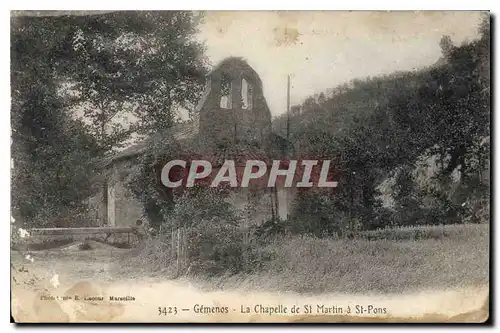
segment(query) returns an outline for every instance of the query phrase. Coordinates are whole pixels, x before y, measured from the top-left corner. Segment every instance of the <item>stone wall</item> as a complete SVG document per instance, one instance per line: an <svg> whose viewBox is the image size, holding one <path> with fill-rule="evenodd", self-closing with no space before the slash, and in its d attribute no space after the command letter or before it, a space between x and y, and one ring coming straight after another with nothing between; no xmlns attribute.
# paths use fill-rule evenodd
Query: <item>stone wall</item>
<svg viewBox="0 0 500 333"><path fill-rule="evenodd" d="M233 193L229 199L234 208L240 211L246 210L246 207L251 207L248 215L248 219L252 225L258 225L272 218L274 212L276 216L286 221L291 210L291 205L296 192L295 188L286 188L282 186L278 186L276 189L272 188L251 189L249 188L235 188ZM278 202L278 208L277 212L274 211L276 207L276 199Z"/></svg>
<svg viewBox="0 0 500 333"><path fill-rule="evenodd" d="M103 194L102 183L98 183L94 184L95 188L94 190L96 194L88 198L89 216L90 222L89 220L89 225L92 225L101 227L106 225L107 210L105 208L103 202L104 201Z"/></svg>
<svg viewBox="0 0 500 333"><path fill-rule="evenodd" d="M107 169L102 181L96 183L97 193L89 199L89 203L91 214L99 226L114 226L118 227L135 225L136 221L142 217L142 203L133 197L132 193L127 189L126 184L137 167L134 163L133 159L127 160L117 161ZM107 195L107 200L103 197L105 192Z"/></svg>
<svg viewBox="0 0 500 333"><path fill-rule="evenodd" d="M209 146L224 142L231 142L237 139L265 143L271 131L271 116L270 111L263 95L261 80L255 71L244 61L238 58L229 58L224 61L208 75L205 95L199 106L200 120L200 135L203 139L203 143ZM227 94L226 106L222 106L221 99ZM228 87L223 87L226 83Z"/></svg>
<svg viewBox="0 0 500 333"><path fill-rule="evenodd" d="M116 196L115 209L115 226L128 226L135 225L136 221L142 218L142 213L143 207L142 203L135 199L131 193L126 188L124 182L119 182L115 184L115 193L119 195Z"/></svg>

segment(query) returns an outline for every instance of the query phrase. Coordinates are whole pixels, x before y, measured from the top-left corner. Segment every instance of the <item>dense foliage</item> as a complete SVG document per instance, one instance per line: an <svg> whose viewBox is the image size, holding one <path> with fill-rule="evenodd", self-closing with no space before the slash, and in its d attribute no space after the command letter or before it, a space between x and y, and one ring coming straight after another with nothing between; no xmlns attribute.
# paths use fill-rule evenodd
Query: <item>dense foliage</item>
<svg viewBox="0 0 500 333"><path fill-rule="evenodd" d="M14 168L12 172L12 213L18 221L23 221L28 226L43 224L48 217L55 220L70 211L79 210L82 202L89 194L89 176L92 170L92 157L97 148L97 144L93 137L88 134L83 123L71 118L65 109L68 105L59 95L57 84L59 78L56 71L59 54L57 37L51 25L33 23L28 24L16 19L13 23L11 39L11 91L12 107L11 111L12 133L12 160Z"/></svg>
<svg viewBox="0 0 500 333"><path fill-rule="evenodd" d="M323 93L316 98L310 97L301 105L302 113L290 118L290 137L299 156L316 156L337 158L337 168L341 171L339 190L327 195L303 192L296 201L292 229L318 235L360 228L371 229L393 224L401 225L488 221L489 181L490 91L489 66L489 23L486 19L480 26L480 39L457 46L452 45L449 38L443 37L441 44L443 58L431 67L415 72L406 72L354 81L331 90L329 98ZM380 184L391 180L389 195L393 201L392 205L383 205L380 196ZM280 117L274 124L276 131L285 133L287 117ZM433 168L434 174L418 178L418 170Z"/></svg>
<svg viewBox="0 0 500 333"><path fill-rule="evenodd" d="M88 15L24 16L14 15L11 19L12 155L14 170L12 174L12 208L16 220L31 226L56 222L60 215L71 217L72 223L83 224L86 219L75 221L75 213L85 211L85 200L91 193L91 182L104 155L134 138L133 134L146 134L163 130L176 122L179 108L188 110L196 100L204 82L205 62L202 56L203 45L194 40L198 18L191 12L168 11L164 12L130 11ZM124 121L115 121L117 117L135 120L134 124Z"/></svg>

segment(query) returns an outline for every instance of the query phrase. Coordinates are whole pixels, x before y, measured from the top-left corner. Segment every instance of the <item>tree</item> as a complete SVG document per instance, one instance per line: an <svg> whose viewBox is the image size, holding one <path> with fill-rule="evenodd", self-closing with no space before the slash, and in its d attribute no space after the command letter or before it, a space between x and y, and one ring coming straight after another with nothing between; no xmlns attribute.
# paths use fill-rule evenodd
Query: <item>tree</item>
<svg viewBox="0 0 500 333"><path fill-rule="evenodd" d="M23 218L31 219L44 207L54 215L57 209L65 209L81 203L89 194L88 186L97 161L106 153L119 146L134 133L145 134L165 130L177 121L177 113L180 108L191 109L204 83L205 61L202 55L203 45L195 40L196 24L201 18L191 12L116 12L93 15L36 16L18 16L11 19L12 94L13 159L17 170L13 175L13 203ZM111 120L120 113L135 116L138 120L129 128ZM84 123L76 120L71 110L82 111Z"/></svg>
<svg viewBox="0 0 500 333"><path fill-rule="evenodd" d="M86 131L84 124L71 118L64 110L67 105L57 92L57 78L55 74L56 58L54 47L58 38L52 29L41 21L28 23L22 18L15 18L13 23L11 34L11 85L12 157L14 168L11 175L12 183L12 209L14 217L26 225L31 226L46 222L49 217L56 220L68 211L75 212L82 208L81 203L90 194L89 177L94 167L93 156L97 147L96 142Z"/></svg>
<svg viewBox="0 0 500 333"><path fill-rule="evenodd" d="M453 44L450 37L448 36L442 36L440 43L441 50L442 52L445 57L448 57L453 48Z"/></svg>
<svg viewBox="0 0 500 333"><path fill-rule="evenodd" d="M196 26L201 18L190 12L167 11L163 12L137 11L139 12L117 12L100 15L92 15L76 21L68 37L72 40L72 56L75 61L75 67L68 71L68 79L81 102L86 117L92 120L93 132L106 150L115 147L133 133L150 134L171 127L178 119L178 110L183 109L191 111L204 85L205 61L202 57L204 46L195 40ZM124 111L138 121L129 128L115 124L110 126L112 118Z"/></svg>

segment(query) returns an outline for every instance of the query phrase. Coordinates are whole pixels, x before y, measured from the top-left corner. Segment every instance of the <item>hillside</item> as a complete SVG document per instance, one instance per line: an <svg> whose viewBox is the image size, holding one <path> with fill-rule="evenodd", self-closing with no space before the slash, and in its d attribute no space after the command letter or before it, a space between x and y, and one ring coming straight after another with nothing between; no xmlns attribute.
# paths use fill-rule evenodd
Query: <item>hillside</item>
<svg viewBox="0 0 500 333"><path fill-rule="evenodd" d="M339 231L345 220L355 218L355 222L348 222L347 230L357 227L371 229L388 225L428 224L488 221L490 94L489 71L489 30L484 28L480 39L458 46L452 45L448 37L443 37L441 44L443 56L435 65L417 71L401 72L373 78L357 79L318 95L307 98L302 105L293 106L289 122L290 133L289 139L294 145L294 155L299 158L304 156L335 159L335 167L340 173L340 190L326 198L303 194L302 202L317 202L318 205L309 209L298 200L295 217L299 220L310 219L308 228L300 225L299 229L315 233ZM283 115L273 120L273 128L278 133L286 137L287 116Z"/></svg>

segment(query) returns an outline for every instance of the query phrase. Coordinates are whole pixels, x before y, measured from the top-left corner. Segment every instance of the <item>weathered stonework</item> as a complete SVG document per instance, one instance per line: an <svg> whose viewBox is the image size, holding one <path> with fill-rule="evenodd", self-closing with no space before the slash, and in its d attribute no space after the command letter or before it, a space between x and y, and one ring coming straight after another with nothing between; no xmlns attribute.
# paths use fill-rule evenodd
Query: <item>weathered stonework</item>
<svg viewBox="0 0 500 333"><path fill-rule="evenodd" d="M137 167L134 159L117 160L109 166L101 180L97 181L94 186L100 189L95 196L91 197L89 201L92 216L98 221L98 225L103 226L130 226L134 225L138 219L142 219L142 205L130 192L126 186L130 176L132 175ZM104 197L103 193L106 193L106 197Z"/></svg>
<svg viewBox="0 0 500 333"><path fill-rule="evenodd" d="M265 155L268 161L282 158L280 151L283 139L271 132L271 114L263 94L261 80L255 71L241 58L228 58L215 67L207 76L207 86L203 96L196 110L199 116L198 120L170 129L178 141L196 137L202 152L222 162L226 159L258 159L254 153ZM142 219L143 206L128 190L126 186L129 178L137 167L136 158L146 150L148 145L143 143L131 147L106 162L105 172L95 186L99 187L96 195L89 199L92 214L101 226L133 226L138 219ZM240 211L249 206L254 207L247 221L258 223L276 216L287 219L295 190L281 187L275 188L262 188L258 189L236 188L228 200Z"/></svg>
<svg viewBox="0 0 500 333"><path fill-rule="evenodd" d="M237 141L256 142L262 145L266 143L271 132L271 114L263 94L261 80L255 71L243 60L239 58L228 58L215 67L207 76L207 86L203 97L198 106L198 110L200 117L199 133L203 143L209 146Z"/></svg>

